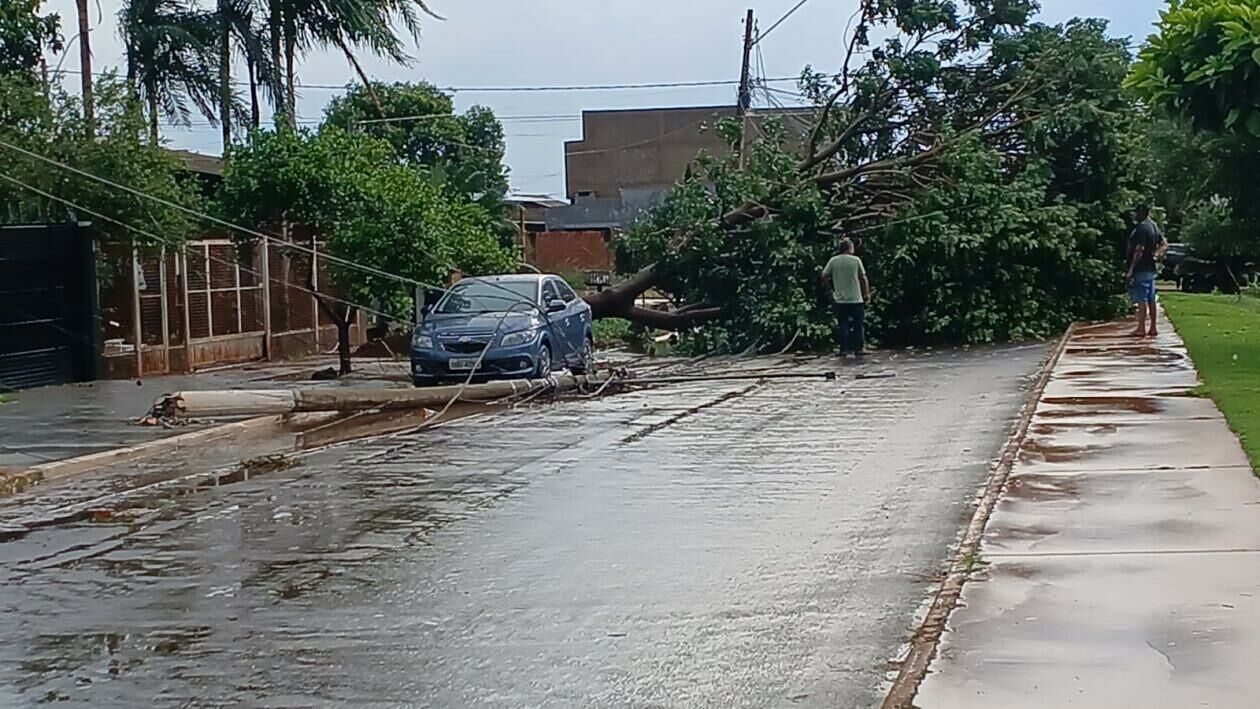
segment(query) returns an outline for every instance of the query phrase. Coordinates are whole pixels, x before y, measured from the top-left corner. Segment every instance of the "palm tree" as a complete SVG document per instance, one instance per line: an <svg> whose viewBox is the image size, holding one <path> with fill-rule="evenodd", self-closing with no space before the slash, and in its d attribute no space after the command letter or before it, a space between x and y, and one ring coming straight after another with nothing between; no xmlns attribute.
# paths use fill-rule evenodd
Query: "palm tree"
<svg viewBox="0 0 1260 709"><path fill-rule="evenodd" d="M119 13L119 30L125 48L128 81L136 98L147 106L151 141L158 143L158 124L160 115L175 123L187 125L191 114L189 102L214 125L218 124L217 99L220 89L216 57L217 21L213 15L195 11L181 0L127 0Z"/></svg>
<svg viewBox="0 0 1260 709"><path fill-rule="evenodd" d="M295 125L296 103L296 64L299 52L325 47L335 47L341 50L370 91L370 82L352 49L363 48L377 56L383 56L400 63L409 63L404 40L394 29L394 22L398 21L412 39L419 39L421 14L440 19L422 0L268 0L268 25L278 127L286 121L291 125Z"/></svg>
<svg viewBox="0 0 1260 709"><path fill-rule="evenodd" d="M263 31L255 21L256 0L218 0L215 16L218 31L219 93L219 119L223 134L223 149L226 154L232 140L232 126L234 114L244 119L232 87L232 64L235 46L245 61L250 87L250 109L249 120L253 128L258 128L259 114L258 81L261 74L266 89L271 92L270 58L266 48L266 39Z"/></svg>

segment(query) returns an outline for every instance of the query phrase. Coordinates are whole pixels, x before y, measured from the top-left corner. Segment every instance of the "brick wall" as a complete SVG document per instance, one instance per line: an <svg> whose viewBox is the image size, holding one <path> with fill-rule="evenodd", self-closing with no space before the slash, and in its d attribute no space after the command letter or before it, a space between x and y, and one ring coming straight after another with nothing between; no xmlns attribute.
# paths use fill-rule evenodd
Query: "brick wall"
<svg viewBox="0 0 1260 709"><path fill-rule="evenodd" d="M601 231L549 231L529 235L532 245L532 264L540 270L547 273L558 273L576 271L613 271L614 261L605 233Z"/></svg>

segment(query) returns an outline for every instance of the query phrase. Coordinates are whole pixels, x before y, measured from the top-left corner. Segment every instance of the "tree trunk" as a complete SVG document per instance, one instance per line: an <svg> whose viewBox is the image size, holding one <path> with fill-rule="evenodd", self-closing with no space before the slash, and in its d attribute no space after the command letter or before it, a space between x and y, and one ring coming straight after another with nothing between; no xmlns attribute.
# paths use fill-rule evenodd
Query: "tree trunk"
<svg viewBox="0 0 1260 709"><path fill-rule="evenodd" d="M87 0L77 0L77 10L79 30L80 63L82 98L87 138L91 141L94 137L94 102L92 84L92 69L88 4Z"/></svg>
<svg viewBox="0 0 1260 709"><path fill-rule="evenodd" d="M220 63L219 70L220 92L220 116L222 132L223 154L226 158L232 141L232 101L233 95L231 83L231 28L228 15L230 11L225 0L220 0L219 4L220 34Z"/></svg>
<svg viewBox="0 0 1260 709"><path fill-rule="evenodd" d="M350 328L353 317L354 308L348 308L344 319L336 321L338 337L339 375L344 376L352 372L351 355Z"/></svg>
<svg viewBox="0 0 1260 709"><path fill-rule="evenodd" d="M337 330L339 366L339 376L344 376L352 372L350 329L357 308L347 307L344 315L338 312L326 298L326 297L316 292L312 278L308 283L321 311L332 320ZM318 332L318 321L315 328Z"/></svg>
<svg viewBox="0 0 1260 709"><path fill-rule="evenodd" d="M249 90L251 105L251 126L255 131L260 127L260 107L258 91L257 69L252 54L247 54L246 59L247 69L249 76Z"/></svg>
<svg viewBox="0 0 1260 709"><path fill-rule="evenodd" d="M282 69L282 35L284 23L282 4L280 0L269 0L269 10L268 25L271 59L271 78L274 108L273 123L278 130L285 124L284 115L288 103L285 97Z"/></svg>
<svg viewBox="0 0 1260 709"><path fill-rule="evenodd" d="M157 146L159 141L158 103L155 89L150 85L147 90L147 96L149 116L150 139L152 146Z"/></svg>
<svg viewBox="0 0 1260 709"><path fill-rule="evenodd" d="M628 279L604 291L586 296L585 300L591 306L593 319L599 319L615 317L626 319L633 323L664 330L683 330L719 318L722 309L700 305L673 312L660 311L634 306L635 299L658 284L659 277L654 264L645 267Z"/></svg>
<svg viewBox="0 0 1260 709"><path fill-rule="evenodd" d="M297 31L295 18L286 16L284 28L284 50L286 93L287 104L286 111L290 128L296 129L296 75L295 71Z"/></svg>
<svg viewBox="0 0 1260 709"><path fill-rule="evenodd" d="M380 117L384 117L384 108L369 78L353 53L341 38L338 36L337 43L356 72L364 86Z"/></svg>
<svg viewBox="0 0 1260 709"><path fill-rule="evenodd" d="M657 276L654 265L648 265L628 279L606 290L589 295L585 299L592 309L592 317L596 319L611 317L621 317L633 307L635 298L657 285Z"/></svg>

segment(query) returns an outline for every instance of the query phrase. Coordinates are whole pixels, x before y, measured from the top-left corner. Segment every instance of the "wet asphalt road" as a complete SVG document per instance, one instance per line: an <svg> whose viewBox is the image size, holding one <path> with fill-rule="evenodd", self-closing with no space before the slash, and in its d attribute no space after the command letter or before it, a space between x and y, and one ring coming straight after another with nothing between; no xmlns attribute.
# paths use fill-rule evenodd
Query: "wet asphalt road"
<svg viewBox="0 0 1260 709"><path fill-rule="evenodd" d="M522 409L488 418L465 419L435 430L336 447L304 457L298 466L238 483L156 502L129 523L114 520L54 526L0 545L0 708L59 702L81 706L789 707L870 706L879 703L888 659L897 654L1004 439L1047 348L1033 346L891 359L876 367L897 372L895 379L700 383ZM0 516L21 516L11 504Z"/></svg>

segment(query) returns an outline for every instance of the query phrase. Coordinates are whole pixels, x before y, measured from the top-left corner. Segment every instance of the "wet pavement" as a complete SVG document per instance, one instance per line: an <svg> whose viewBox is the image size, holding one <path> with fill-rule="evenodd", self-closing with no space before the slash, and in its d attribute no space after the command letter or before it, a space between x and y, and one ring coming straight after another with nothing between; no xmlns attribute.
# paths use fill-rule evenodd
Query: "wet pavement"
<svg viewBox="0 0 1260 709"><path fill-rule="evenodd" d="M898 654L1003 443L1046 347L1024 347L894 357L868 367L897 373L895 378L856 380L850 364L838 380L712 381L636 391L610 397L532 406L423 431L343 445L299 456L296 465L230 484L153 498L121 515L33 530L0 546L0 706L212 706L657 707L870 706L879 702L889 659ZM37 505L0 502L0 519L20 519ZM774 364L799 370L844 367L825 359ZM173 465L172 474L196 472L198 460Z"/></svg>
<svg viewBox="0 0 1260 709"><path fill-rule="evenodd" d="M151 377L140 380L104 380L87 383L45 387L9 392L12 402L0 404L0 468L17 469L139 443L195 430L205 424L172 428L132 425L134 420L144 415L156 400L165 393L184 390L236 389L284 386L380 386L384 380L406 371L406 365L383 361L356 361L357 373L345 382L310 382L310 372L330 362L327 357L294 362L256 363L186 375Z"/></svg>
<svg viewBox="0 0 1260 709"><path fill-rule="evenodd" d="M1237 441L1211 400L1186 396L1198 380L1182 343L1166 320L1157 340L1133 340L1122 336L1131 324L1094 325L1077 331L1052 375L1002 497L988 524L981 550L982 570L968 583L915 705L927 709L939 707L1254 707L1260 682L1253 668L1260 644L1260 485Z"/></svg>

